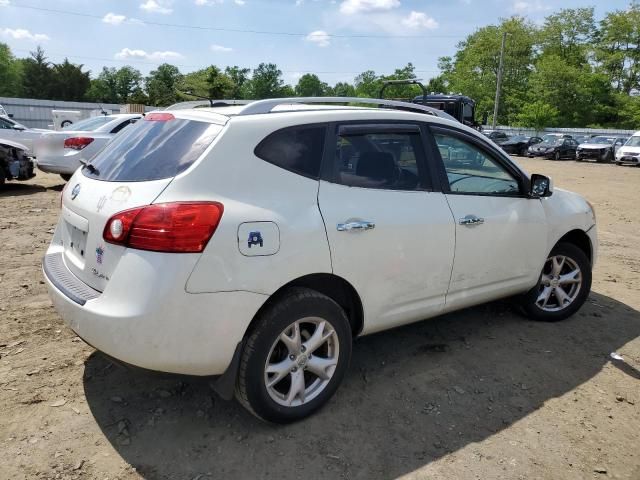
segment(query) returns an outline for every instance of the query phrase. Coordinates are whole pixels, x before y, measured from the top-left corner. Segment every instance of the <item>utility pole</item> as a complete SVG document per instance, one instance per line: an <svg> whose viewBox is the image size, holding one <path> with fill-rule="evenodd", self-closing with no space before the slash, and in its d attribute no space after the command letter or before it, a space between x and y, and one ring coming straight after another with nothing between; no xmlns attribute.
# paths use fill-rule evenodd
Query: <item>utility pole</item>
<svg viewBox="0 0 640 480"><path fill-rule="evenodd" d="M504 59L504 55L505 47L507 32L504 30L502 37L499 66L497 77L496 93L495 97L494 108L494 112L492 122L492 129L496 129L497 118L499 106L500 97L502 80Z"/></svg>

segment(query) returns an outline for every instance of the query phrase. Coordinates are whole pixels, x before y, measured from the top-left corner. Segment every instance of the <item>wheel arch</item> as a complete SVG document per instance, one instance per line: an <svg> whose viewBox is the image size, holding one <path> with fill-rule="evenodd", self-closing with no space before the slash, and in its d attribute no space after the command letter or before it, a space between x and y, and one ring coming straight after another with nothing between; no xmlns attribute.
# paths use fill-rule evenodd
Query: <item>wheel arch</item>
<svg viewBox="0 0 640 480"><path fill-rule="evenodd" d="M556 245L560 243L570 243L581 249L585 254L589 260L590 263L593 264L593 247L591 244L591 240L585 231L580 229L574 229L563 235L556 243Z"/></svg>
<svg viewBox="0 0 640 480"><path fill-rule="evenodd" d="M250 335L259 319L262 312L271 305L276 302L285 294L287 290L293 287L302 287L312 289L329 297L341 306L344 310L350 323L352 332L354 338L359 335L363 328L364 324L364 313L361 299L354 287L348 281L334 274L326 273L316 273L302 276L295 279L283 285L279 289L269 296L268 300L263 304L254 316L245 332L245 338Z"/></svg>

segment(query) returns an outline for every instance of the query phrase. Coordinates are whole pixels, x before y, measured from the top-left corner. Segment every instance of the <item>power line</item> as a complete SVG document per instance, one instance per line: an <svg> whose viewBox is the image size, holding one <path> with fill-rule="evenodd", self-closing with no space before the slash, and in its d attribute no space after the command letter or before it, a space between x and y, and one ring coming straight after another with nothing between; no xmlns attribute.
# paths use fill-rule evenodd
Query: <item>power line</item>
<svg viewBox="0 0 640 480"><path fill-rule="evenodd" d="M309 33L295 32L267 31L259 30L193 25L158 22L136 19L136 22L146 25L153 26L208 31L265 35L307 37ZM332 38L350 38L354 39L359 38L370 39L374 38L385 39L423 39L446 38L462 38L466 35L386 35L360 34L333 34L327 33L326 36ZM10 3L10 7L26 9L37 11L90 18L102 20L103 16L93 14L40 7Z"/></svg>

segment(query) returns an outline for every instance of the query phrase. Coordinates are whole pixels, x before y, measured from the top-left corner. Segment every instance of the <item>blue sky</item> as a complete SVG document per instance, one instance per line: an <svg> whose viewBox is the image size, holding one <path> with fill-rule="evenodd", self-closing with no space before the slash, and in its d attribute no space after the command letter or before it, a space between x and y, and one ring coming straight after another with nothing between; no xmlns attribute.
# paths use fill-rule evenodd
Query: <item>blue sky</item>
<svg viewBox="0 0 640 480"><path fill-rule="evenodd" d="M96 75L103 65L119 67L127 63L146 73L165 61L177 65L184 74L211 64L255 67L261 62L275 62L283 72L286 82L294 84L302 73L316 73L329 84L351 80L360 72L371 69L380 74L387 74L411 61L415 65L419 77L426 80L437 75L437 57L454 54L456 43L479 27L498 22L500 18L520 13L539 23L548 14L560 8L594 6L598 20L608 11L626 8L628 0L594 1L590 3L577 0L188 0L63 0L49 1L23 0L0 0L0 41L7 43L18 57L24 57L40 43L51 60L57 62L67 56L75 63L82 63ZM288 35L253 33L247 31L288 33Z"/></svg>

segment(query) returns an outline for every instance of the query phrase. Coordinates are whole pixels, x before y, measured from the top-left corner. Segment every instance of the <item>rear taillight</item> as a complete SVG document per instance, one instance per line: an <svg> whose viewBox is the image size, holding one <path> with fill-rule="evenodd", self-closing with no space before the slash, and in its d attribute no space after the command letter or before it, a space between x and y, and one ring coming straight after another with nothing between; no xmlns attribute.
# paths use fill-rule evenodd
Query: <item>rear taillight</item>
<svg viewBox="0 0 640 480"><path fill-rule="evenodd" d="M72 137L65 139L64 144L64 148L67 148L77 150L82 150L87 146L95 140L90 137Z"/></svg>
<svg viewBox="0 0 640 480"><path fill-rule="evenodd" d="M223 204L216 202L176 202L172 203L157 204L128 210L115 214L107 221L103 233L103 237L106 242L120 245L135 249L175 253L198 253L203 251L218 225L224 211Z"/></svg>

